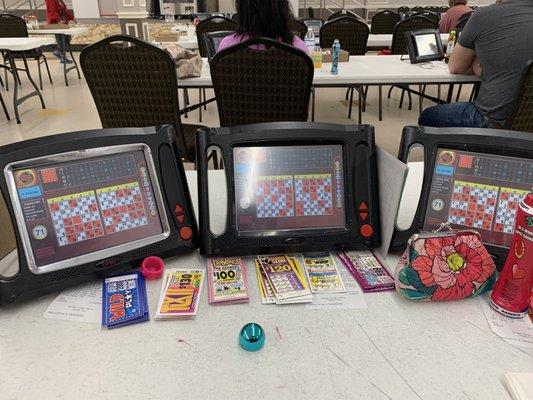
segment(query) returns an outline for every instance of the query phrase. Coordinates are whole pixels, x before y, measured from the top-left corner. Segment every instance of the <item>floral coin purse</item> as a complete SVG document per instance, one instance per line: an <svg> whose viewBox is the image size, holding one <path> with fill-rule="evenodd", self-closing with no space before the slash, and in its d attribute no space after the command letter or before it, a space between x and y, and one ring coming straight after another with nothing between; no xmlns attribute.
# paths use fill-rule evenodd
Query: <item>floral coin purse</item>
<svg viewBox="0 0 533 400"><path fill-rule="evenodd" d="M396 268L395 274L396 288L398 293L410 300L427 301L447 301L464 299L485 293L491 290L495 283L497 276L496 267L492 258L482 243L478 232L470 230L462 231L452 231L448 224L443 224L438 231L431 233L414 234L409 240L407 249ZM441 231L447 227L446 233Z"/></svg>

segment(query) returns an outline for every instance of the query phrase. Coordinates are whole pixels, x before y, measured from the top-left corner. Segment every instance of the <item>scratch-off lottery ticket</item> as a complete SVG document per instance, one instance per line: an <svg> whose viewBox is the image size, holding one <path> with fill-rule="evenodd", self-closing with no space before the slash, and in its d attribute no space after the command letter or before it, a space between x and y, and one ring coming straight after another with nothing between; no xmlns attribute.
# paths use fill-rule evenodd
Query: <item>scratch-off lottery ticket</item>
<svg viewBox="0 0 533 400"><path fill-rule="evenodd" d="M261 299L263 304L276 304L276 298L271 287L269 282L258 260L255 260L254 263L257 277L258 281L259 291L260 289Z"/></svg>
<svg viewBox="0 0 533 400"><path fill-rule="evenodd" d="M163 289L160 296L156 317L156 319L176 319L191 318L196 316L203 283L204 270L198 269L171 269L166 271Z"/></svg>
<svg viewBox="0 0 533 400"><path fill-rule="evenodd" d="M390 274L372 252L368 251L352 251L348 252L338 252L339 257L359 284L364 292L392 291L395 290L395 284L394 280Z"/></svg>
<svg viewBox="0 0 533 400"><path fill-rule="evenodd" d="M241 258L233 257L227 257L223 258L207 258L207 270L209 293L209 304L215 304L245 302L249 300L249 294L246 266Z"/></svg>
<svg viewBox="0 0 533 400"><path fill-rule="evenodd" d="M135 323L147 321L149 318L145 283L144 278L140 273L136 272L130 274L107 278L103 281L102 316L102 324L109 329Z"/></svg>
<svg viewBox="0 0 533 400"><path fill-rule="evenodd" d="M309 282L311 292L316 293L342 293L347 291L334 259L330 253L324 252L322 253L318 253L303 255L302 258L305 269Z"/></svg>
<svg viewBox="0 0 533 400"><path fill-rule="evenodd" d="M261 268L270 284L276 298L276 299L281 301L296 297L305 296L310 294L309 290L306 286L300 272L298 270L286 255L277 255L275 256L258 256L257 259Z"/></svg>

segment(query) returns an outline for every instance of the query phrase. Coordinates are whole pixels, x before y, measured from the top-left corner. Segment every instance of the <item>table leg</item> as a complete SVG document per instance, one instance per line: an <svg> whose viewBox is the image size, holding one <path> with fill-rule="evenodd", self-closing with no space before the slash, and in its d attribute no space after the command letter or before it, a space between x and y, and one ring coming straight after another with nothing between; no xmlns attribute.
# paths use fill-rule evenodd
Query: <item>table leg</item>
<svg viewBox="0 0 533 400"><path fill-rule="evenodd" d="M18 77L18 71L16 70L16 66L14 58L11 51L7 51L9 61L11 68L11 72L14 77L14 88L13 101L15 114L17 123L21 124L21 122L18 110L18 106L28 99L34 96L38 96L41 102L42 107L44 110L45 106L44 100L37 86L33 80L30 73L26 57L24 52L22 52L23 60L26 70L28 78L35 90L19 99L18 96L18 90L20 83Z"/></svg>
<svg viewBox="0 0 533 400"><path fill-rule="evenodd" d="M382 121L382 114L383 110L382 109L382 85L379 85L379 121Z"/></svg>
<svg viewBox="0 0 533 400"><path fill-rule="evenodd" d="M315 122L315 108L316 102L315 104L316 99L315 94L316 88L312 88L311 94L312 98L312 111L311 122Z"/></svg>
<svg viewBox="0 0 533 400"><path fill-rule="evenodd" d="M9 122L10 120L10 116L7 109L6 105L3 98L1 94L0 95L0 101L6 117Z"/></svg>
<svg viewBox="0 0 533 400"><path fill-rule="evenodd" d="M363 97L361 91L362 90L358 90L358 97L359 101L358 110L358 116L359 122L357 123L361 124L362 122L362 102Z"/></svg>
<svg viewBox="0 0 533 400"><path fill-rule="evenodd" d="M419 115L421 115L423 108L423 98L422 96L418 96L419 98ZM419 92L422 92L422 86L423 85L419 84Z"/></svg>

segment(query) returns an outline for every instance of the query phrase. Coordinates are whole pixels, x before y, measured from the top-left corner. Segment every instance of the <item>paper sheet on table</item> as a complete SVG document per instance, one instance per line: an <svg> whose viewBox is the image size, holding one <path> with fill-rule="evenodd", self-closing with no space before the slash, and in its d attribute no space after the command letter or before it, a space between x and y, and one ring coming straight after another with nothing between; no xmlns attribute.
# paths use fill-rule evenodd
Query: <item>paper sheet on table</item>
<svg viewBox="0 0 533 400"><path fill-rule="evenodd" d="M379 181L380 211L380 215L382 244L378 251L384 260L386 259L389 249L395 227L403 191L408 173L408 166L404 163L384 150L378 147L377 150L377 157Z"/></svg>
<svg viewBox="0 0 533 400"><path fill-rule="evenodd" d="M73 288L65 290L59 294L55 300L49 305L43 315L44 318L77 322L94 323L101 324L102 300L102 281L95 281Z"/></svg>
<svg viewBox="0 0 533 400"><path fill-rule="evenodd" d="M492 331L494 333L511 345L529 348L533 348L533 324L530 318L526 316L525 318L519 319L514 319L504 316L493 310L489 303L489 299L486 296L479 299L481 306Z"/></svg>
<svg viewBox="0 0 533 400"><path fill-rule="evenodd" d="M306 308L310 309L321 310L358 309L364 309L368 307L363 292L353 277L342 263L337 259L337 263L340 274L344 282L347 292L345 293L314 294L312 303L306 304Z"/></svg>
<svg viewBox="0 0 533 400"><path fill-rule="evenodd" d="M533 373L505 373L503 379L504 385L507 389L510 395L513 400L528 400L533 399Z"/></svg>

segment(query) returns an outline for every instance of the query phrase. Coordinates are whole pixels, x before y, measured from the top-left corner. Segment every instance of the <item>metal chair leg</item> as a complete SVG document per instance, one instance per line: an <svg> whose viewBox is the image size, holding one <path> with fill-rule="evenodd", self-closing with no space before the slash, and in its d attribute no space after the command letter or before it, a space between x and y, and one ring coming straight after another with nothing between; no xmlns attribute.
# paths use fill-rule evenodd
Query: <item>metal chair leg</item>
<svg viewBox="0 0 533 400"><path fill-rule="evenodd" d="M408 96L409 105L408 106L408 110L412 110L412 97L410 92L407 92Z"/></svg>
<svg viewBox="0 0 533 400"><path fill-rule="evenodd" d="M42 78L41 63L39 57L37 60L38 73L39 79L39 84L40 90L43 90L43 83Z"/></svg>
<svg viewBox="0 0 533 400"><path fill-rule="evenodd" d="M351 119L352 114L353 102L353 98L355 89L353 86L350 90L349 107L348 119ZM360 104L359 105L360 107Z"/></svg>
<svg viewBox="0 0 533 400"><path fill-rule="evenodd" d="M382 85L379 85L378 90L379 88L379 121L382 121Z"/></svg>
<svg viewBox="0 0 533 400"><path fill-rule="evenodd" d="M402 90L400 101L399 108L401 109L403 107L403 103L405 94L405 90Z"/></svg>
<svg viewBox="0 0 533 400"><path fill-rule="evenodd" d="M458 88L458 91L456 97L456 102L459 102L460 97L463 85L464 84L460 84Z"/></svg>
<svg viewBox="0 0 533 400"><path fill-rule="evenodd" d="M203 107L200 107L198 108L199 112L199 122L202 122L202 111ZM202 90L200 87L199 92L199 101L201 104L202 100Z"/></svg>
<svg viewBox="0 0 533 400"><path fill-rule="evenodd" d="M388 93L388 97L389 99L391 98L391 94L394 87L395 86L391 86Z"/></svg>
<svg viewBox="0 0 533 400"><path fill-rule="evenodd" d="M49 67L48 65L46 56L43 53L42 57L44 61L44 62L47 72L49 79L51 85L53 85L53 83Z"/></svg>

